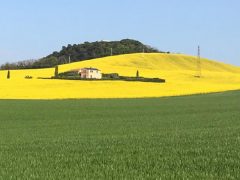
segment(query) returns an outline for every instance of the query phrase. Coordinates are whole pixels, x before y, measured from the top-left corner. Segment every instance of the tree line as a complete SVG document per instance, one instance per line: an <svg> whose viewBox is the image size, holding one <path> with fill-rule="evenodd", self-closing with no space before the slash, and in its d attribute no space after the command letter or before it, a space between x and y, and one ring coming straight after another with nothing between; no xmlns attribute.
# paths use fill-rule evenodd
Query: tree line
<svg viewBox="0 0 240 180"><path fill-rule="evenodd" d="M8 63L4 64L0 67L2 70L17 69L27 69L44 68L53 67L57 65L65 64L70 62L74 62L87 60L97 58L105 57L113 55L117 55L143 52L148 53L165 53L157 49L150 46L144 44L138 41L129 39L124 39L120 41L100 41L89 43L91 42L86 42L82 44L76 44L65 46L58 52L56 51L49 55L43 58L36 60L20 61L16 63Z"/></svg>

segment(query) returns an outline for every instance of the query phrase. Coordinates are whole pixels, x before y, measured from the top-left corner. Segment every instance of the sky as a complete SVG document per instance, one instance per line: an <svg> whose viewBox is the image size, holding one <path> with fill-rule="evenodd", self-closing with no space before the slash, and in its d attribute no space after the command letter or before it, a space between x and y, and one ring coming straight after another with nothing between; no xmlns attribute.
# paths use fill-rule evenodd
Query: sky
<svg viewBox="0 0 240 180"><path fill-rule="evenodd" d="M13 62L21 60L40 58L46 56L54 51L59 51L64 46L71 44L79 44L88 41L88 42L104 40L119 40L127 38L135 39L164 51L193 55L197 55L197 46L200 45L201 49L201 56L211 59L240 66L240 5L240 0L136 0L36 0L0 0L0 64L7 62Z"/></svg>

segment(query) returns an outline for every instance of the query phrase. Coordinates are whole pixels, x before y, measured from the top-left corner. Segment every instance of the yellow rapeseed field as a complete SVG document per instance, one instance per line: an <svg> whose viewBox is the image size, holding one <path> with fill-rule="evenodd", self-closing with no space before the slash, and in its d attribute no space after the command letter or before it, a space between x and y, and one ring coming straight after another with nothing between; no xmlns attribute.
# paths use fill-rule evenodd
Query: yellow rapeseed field
<svg viewBox="0 0 240 180"><path fill-rule="evenodd" d="M202 93L217 92L240 89L240 68L233 66L205 59L202 59L202 78L193 77L197 74L197 57L175 54L161 54L155 53L153 54L135 54L115 56L86 61L59 66L59 72L86 67L90 67L99 68L104 73L119 73L120 75L135 76L138 69L141 76L148 77L157 77L166 79L167 83L150 83L136 82L114 81L82 81L60 80L50 80L36 79L39 77L50 77L54 75L54 68L31 70L21 70L11 71L11 79L7 79L7 71L0 71L0 99L55 99L78 98L128 98L151 97L175 96ZM33 76L33 79L24 79L26 75Z"/></svg>

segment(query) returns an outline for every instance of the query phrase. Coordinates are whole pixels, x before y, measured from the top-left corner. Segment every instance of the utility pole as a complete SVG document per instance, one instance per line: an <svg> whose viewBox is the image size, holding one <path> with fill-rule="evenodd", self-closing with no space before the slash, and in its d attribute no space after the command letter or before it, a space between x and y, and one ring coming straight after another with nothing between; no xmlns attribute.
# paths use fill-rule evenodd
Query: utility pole
<svg viewBox="0 0 240 180"><path fill-rule="evenodd" d="M202 74L201 61L201 55L200 46L198 46L198 51L197 64L197 77L201 78Z"/></svg>
<svg viewBox="0 0 240 180"><path fill-rule="evenodd" d="M145 50L144 46L143 48L142 55L141 53L142 58L144 58Z"/></svg>
<svg viewBox="0 0 240 180"><path fill-rule="evenodd" d="M71 56L69 54L69 65L71 62Z"/></svg>
<svg viewBox="0 0 240 180"><path fill-rule="evenodd" d="M113 48L111 48L111 56L113 56Z"/></svg>

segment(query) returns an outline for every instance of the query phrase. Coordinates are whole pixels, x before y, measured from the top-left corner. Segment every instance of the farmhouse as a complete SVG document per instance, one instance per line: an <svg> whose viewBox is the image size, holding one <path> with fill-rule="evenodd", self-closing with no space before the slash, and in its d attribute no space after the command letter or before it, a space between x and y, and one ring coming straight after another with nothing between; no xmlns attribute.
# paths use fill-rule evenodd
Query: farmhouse
<svg viewBox="0 0 240 180"><path fill-rule="evenodd" d="M80 78L87 79L102 79L102 74L100 70L95 68L91 68L92 67L88 68L83 68L78 71L78 74L82 77Z"/></svg>

